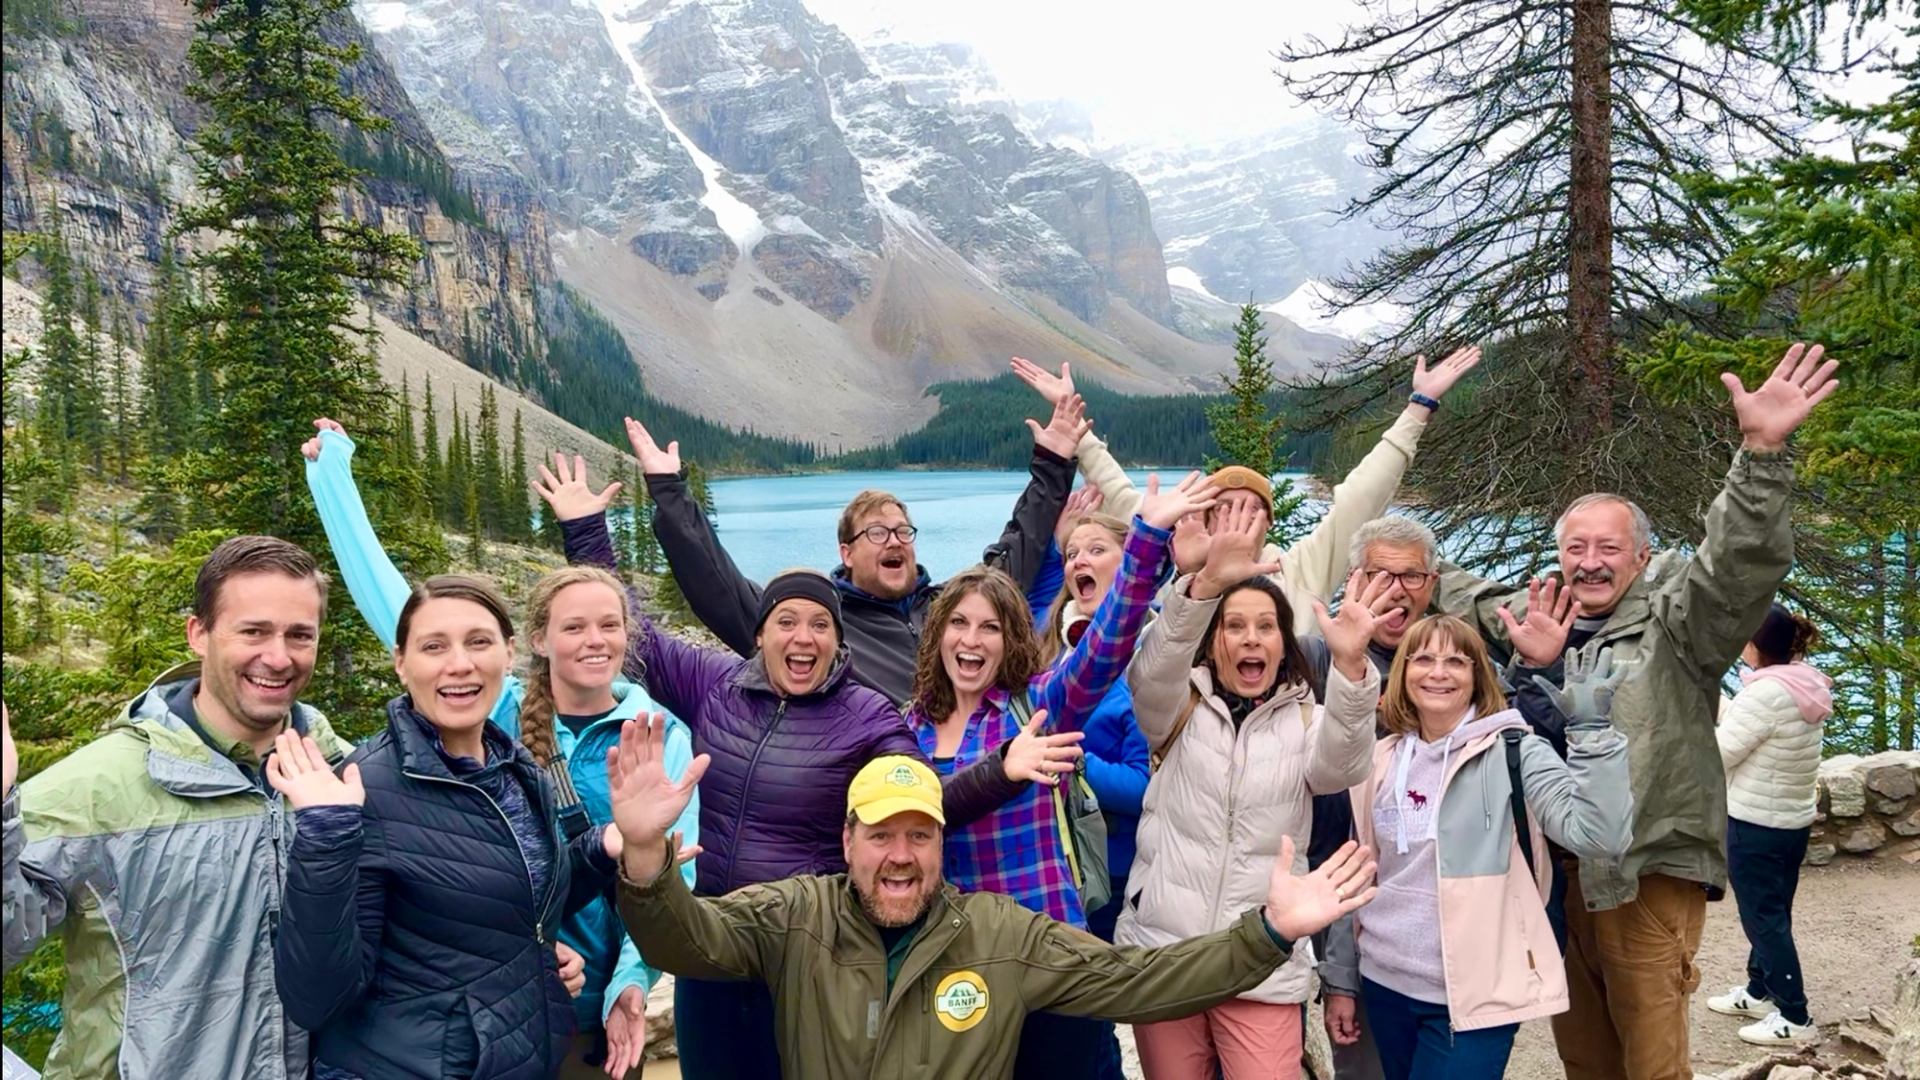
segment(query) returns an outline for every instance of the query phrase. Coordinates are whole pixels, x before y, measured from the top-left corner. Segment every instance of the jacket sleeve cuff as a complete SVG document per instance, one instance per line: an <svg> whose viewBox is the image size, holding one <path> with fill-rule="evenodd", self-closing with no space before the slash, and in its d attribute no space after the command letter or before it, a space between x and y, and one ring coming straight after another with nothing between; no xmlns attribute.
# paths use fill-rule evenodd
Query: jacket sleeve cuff
<svg viewBox="0 0 1920 1080"><path fill-rule="evenodd" d="M303 847L315 847L323 849L334 849L356 838L362 827L364 809L359 805L323 805L300 809L295 812L296 835L295 843Z"/></svg>
<svg viewBox="0 0 1920 1080"><path fill-rule="evenodd" d="M666 855L661 870L646 881L636 881L627 875L624 859L617 862L615 872L619 886L644 894L655 894L671 886L671 881L681 879L678 857L681 847L670 837L665 841Z"/></svg>
<svg viewBox="0 0 1920 1080"><path fill-rule="evenodd" d="M1036 463L1044 463L1056 466L1063 466L1071 470L1073 463L1073 459L1064 457L1042 446L1036 445L1033 448L1033 457Z"/></svg>
<svg viewBox="0 0 1920 1080"><path fill-rule="evenodd" d="M618 568L605 516L601 513L560 522L566 558L572 564L598 566L609 569Z"/></svg>
<svg viewBox="0 0 1920 1080"><path fill-rule="evenodd" d="M1292 956L1293 943L1277 932L1266 919L1266 907L1263 905L1258 908L1250 911L1242 918L1258 923L1258 935L1253 940L1263 940L1271 945L1278 955L1278 959L1283 962Z"/></svg>

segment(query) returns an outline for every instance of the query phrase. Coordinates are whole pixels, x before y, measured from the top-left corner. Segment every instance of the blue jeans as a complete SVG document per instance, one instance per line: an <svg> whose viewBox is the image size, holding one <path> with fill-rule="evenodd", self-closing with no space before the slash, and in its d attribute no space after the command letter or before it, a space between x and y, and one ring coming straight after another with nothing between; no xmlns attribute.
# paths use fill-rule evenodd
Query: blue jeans
<svg viewBox="0 0 1920 1080"><path fill-rule="evenodd" d="M1504 1075L1518 1028L1517 1024L1460 1032L1451 1031L1448 1007L1414 999L1362 978L1362 993L1385 1077L1389 1080L1498 1080Z"/></svg>
<svg viewBox="0 0 1920 1080"><path fill-rule="evenodd" d="M756 981L711 981L682 978L675 981L675 1030L682 1075L700 1080L779 1080L781 1074L771 996L766 984Z"/></svg>

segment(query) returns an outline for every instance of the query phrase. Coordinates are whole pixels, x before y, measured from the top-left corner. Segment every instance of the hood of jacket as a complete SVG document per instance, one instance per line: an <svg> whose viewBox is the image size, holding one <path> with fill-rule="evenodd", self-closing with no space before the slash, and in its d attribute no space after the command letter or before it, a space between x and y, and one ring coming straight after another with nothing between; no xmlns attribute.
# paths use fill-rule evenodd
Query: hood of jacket
<svg viewBox="0 0 1920 1080"><path fill-rule="evenodd" d="M1771 680L1780 683L1796 704L1803 719L1810 724L1821 724L1833 711L1831 691L1832 680L1803 661L1769 666L1743 672L1740 677L1744 686L1751 686L1758 681Z"/></svg>
<svg viewBox="0 0 1920 1080"><path fill-rule="evenodd" d="M175 695L200 677L201 667L197 661L177 665L162 673L106 726L108 731L123 731L148 745L147 764L149 775L166 790L183 797L215 797L253 788L255 784L233 762L214 750L170 704ZM310 706L296 702L289 715L296 731L312 737L328 760L337 763L353 748L335 733L324 716Z"/></svg>

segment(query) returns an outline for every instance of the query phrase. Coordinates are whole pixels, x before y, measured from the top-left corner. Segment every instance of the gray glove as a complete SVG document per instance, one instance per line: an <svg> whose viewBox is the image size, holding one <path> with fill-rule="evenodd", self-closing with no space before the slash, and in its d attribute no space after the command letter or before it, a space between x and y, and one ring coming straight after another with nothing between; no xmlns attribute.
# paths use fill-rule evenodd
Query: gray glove
<svg viewBox="0 0 1920 1080"><path fill-rule="evenodd" d="M1589 659L1576 649L1567 649L1564 661L1564 690L1538 674L1531 679L1548 697L1555 707L1576 726L1606 726L1609 721L1614 692L1633 666L1629 663L1613 664L1612 647L1604 647Z"/></svg>

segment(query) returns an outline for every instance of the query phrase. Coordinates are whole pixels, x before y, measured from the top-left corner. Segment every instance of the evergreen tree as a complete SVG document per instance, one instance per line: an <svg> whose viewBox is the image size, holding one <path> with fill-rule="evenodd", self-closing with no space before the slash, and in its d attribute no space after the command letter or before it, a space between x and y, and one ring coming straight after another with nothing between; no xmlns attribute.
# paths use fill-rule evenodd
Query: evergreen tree
<svg viewBox="0 0 1920 1080"><path fill-rule="evenodd" d="M203 500L218 503L221 523L237 530L274 533L321 553L325 545L295 450L310 434L313 416L353 417L367 446L382 443L387 432L365 429L369 418L390 416L371 347L372 328L356 323L357 286L403 285L419 249L412 239L341 215L341 191L358 187L358 175L342 158L336 131L388 127L343 86L342 71L361 60L358 44L333 44L335 25L350 18L348 0L193 0L198 22L188 54L193 77L187 92L205 111L196 135L196 175L203 200L179 214L179 232L205 230L224 239L220 246L194 256L206 287L192 311L193 330L219 393L219 407L204 414L203 431L187 461L187 478ZM362 489L378 489L390 478L372 466L359 472Z"/></svg>
<svg viewBox="0 0 1920 1080"><path fill-rule="evenodd" d="M664 560L653 526L654 506L642 475L636 464L629 477L632 494L632 512L636 523L633 567L636 572L649 575L661 574Z"/></svg>
<svg viewBox="0 0 1920 1080"><path fill-rule="evenodd" d="M536 532L536 539L539 544L555 552L564 552L564 536L557 518L543 500L539 506L540 519Z"/></svg>
<svg viewBox="0 0 1920 1080"><path fill-rule="evenodd" d="M77 428L74 437L77 448L84 452L95 476L104 474L108 439L106 409L107 360L102 349L101 293L97 275L89 268L83 273L79 310L82 326L78 396L73 407Z"/></svg>
<svg viewBox="0 0 1920 1080"><path fill-rule="evenodd" d="M186 283L169 247L161 255L153 314L148 329L143 361L141 422L145 454L164 462L174 460L187 449L195 416L194 374L178 333L178 323L187 300Z"/></svg>
<svg viewBox="0 0 1920 1080"><path fill-rule="evenodd" d="M494 538L506 538L509 529L503 485L505 473L499 433L498 402L492 384L483 385L478 421L479 431L475 461L477 474L475 478L479 495L479 509L487 534Z"/></svg>
<svg viewBox="0 0 1920 1080"><path fill-rule="evenodd" d="M123 486L128 484L139 421L132 376L129 369L130 336L124 312L116 307L113 317L110 336L111 357L110 396L113 416L110 441L113 453L115 481Z"/></svg>
<svg viewBox="0 0 1920 1080"><path fill-rule="evenodd" d="M473 470L469 470L462 498L463 530L470 539L466 557L472 569L481 569L485 563L485 549L483 541L484 526L480 514L478 483Z"/></svg>
<svg viewBox="0 0 1920 1080"><path fill-rule="evenodd" d="M407 471L418 473L420 468L413 417L412 401L408 376L403 372L400 394L394 427L395 433L394 445L397 463Z"/></svg>
<svg viewBox="0 0 1920 1080"><path fill-rule="evenodd" d="M450 399L449 414L450 438L447 453L444 483L447 494L442 521L449 527L459 527L464 524L464 496L468 483L468 468L469 458L466 446L466 425L456 391Z"/></svg>
<svg viewBox="0 0 1920 1080"><path fill-rule="evenodd" d="M1205 467L1211 472L1231 463L1243 466L1274 480L1269 538L1276 544L1289 545L1302 535L1302 526L1294 520L1304 501L1304 495L1294 491L1291 479L1277 476L1290 464L1281 439L1282 420L1269 405L1276 389L1271 363L1265 355L1266 338L1259 308L1251 302L1242 305L1235 329L1235 373L1221 376L1228 400L1208 407L1206 413L1220 457L1208 457Z"/></svg>
<svg viewBox="0 0 1920 1080"><path fill-rule="evenodd" d="M528 507L530 484L526 463L527 453L521 409L516 406L512 431L510 476L503 494L507 508L510 527L507 538L520 543L532 541L532 525Z"/></svg>
<svg viewBox="0 0 1920 1080"><path fill-rule="evenodd" d="M1724 449L1702 434L1715 426L1695 408L1660 408L1624 368L1621 343L1635 343L1670 317L1730 329L1696 294L1736 231L1736 221L1684 192L1688 172L1720 172L1764 146L1793 154L1821 70L1807 45L1773 34L1765 21L1728 33L1686 4L1638 4L1607 0L1451 0L1418 6L1372 0L1335 40L1309 38L1278 50L1279 74L1294 94L1359 131L1378 180L1345 211L1375 221L1394 238L1384 250L1333 284L1343 306L1395 303L1405 317L1355 350L1332 389L1312 395L1313 428L1346 429L1372 405L1399 405L1413 354L1441 355L1471 341L1488 345L1480 391L1449 397L1447 421L1429 431L1413 475L1452 542L1487 540L1485 569L1552 557L1551 535L1533 524L1554 518L1571 498L1597 489L1632 493L1664 536L1693 535L1707 492L1725 467ZM1514 446L1535 447L1525 470L1511 467ZM1509 546L1492 539L1516 532L1538 538Z"/></svg>
<svg viewBox="0 0 1920 1080"><path fill-rule="evenodd" d="M41 310L43 333L39 354L40 418L40 445L72 478L67 490L69 498L78 475L73 475L68 446L79 440L87 423L81 414L86 400L82 341L73 326L76 304L71 260L56 213L50 237L40 247L46 277Z"/></svg>
<svg viewBox="0 0 1920 1080"><path fill-rule="evenodd" d="M422 447L422 462L421 473L427 496L426 506L430 517L437 523L445 521L447 497L445 489L447 479L442 460L442 451L431 377L427 376L423 390Z"/></svg>

